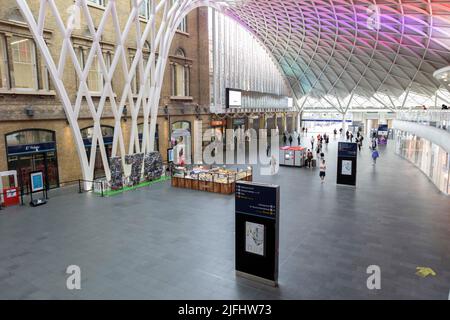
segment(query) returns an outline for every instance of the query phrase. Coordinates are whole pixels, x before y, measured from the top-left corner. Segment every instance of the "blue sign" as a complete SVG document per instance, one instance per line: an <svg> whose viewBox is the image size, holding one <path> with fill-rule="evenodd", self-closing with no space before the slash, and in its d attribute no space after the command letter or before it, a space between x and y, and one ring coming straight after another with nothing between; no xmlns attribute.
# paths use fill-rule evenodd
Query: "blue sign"
<svg viewBox="0 0 450 320"><path fill-rule="evenodd" d="M279 186L265 185L240 181L236 183L235 206L236 213L246 214L275 219L278 211L279 202L278 193Z"/></svg>
<svg viewBox="0 0 450 320"><path fill-rule="evenodd" d="M31 190L32 192L36 192L44 190L44 185L43 172L41 171L37 172L30 173Z"/></svg>
<svg viewBox="0 0 450 320"><path fill-rule="evenodd" d="M11 156L25 154L29 154L46 152L55 151L56 149L56 143L54 142L47 142L49 143L32 144L26 145L22 145L8 146L7 151L8 155Z"/></svg>
<svg viewBox="0 0 450 320"><path fill-rule="evenodd" d="M339 141L338 150L338 156L341 157L347 158L348 157L357 157L357 152L358 148L356 143L340 142Z"/></svg>

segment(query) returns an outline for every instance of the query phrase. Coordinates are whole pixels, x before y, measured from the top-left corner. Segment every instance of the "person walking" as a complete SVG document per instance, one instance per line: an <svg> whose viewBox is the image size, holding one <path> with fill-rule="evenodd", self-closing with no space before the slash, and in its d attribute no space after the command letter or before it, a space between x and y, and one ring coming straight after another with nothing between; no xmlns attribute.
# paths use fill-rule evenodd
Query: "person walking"
<svg viewBox="0 0 450 320"><path fill-rule="evenodd" d="M349 138L350 142L353 142L353 133L351 132L349 132Z"/></svg>
<svg viewBox="0 0 450 320"><path fill-rule="evenodd" d="M379 152L376 150L378 149L374 149L372 152L373 165L375 166L378 158L379 158Z"/></svg>
<svg viewBox="0 0 450 320"><path fill-rule="evenodd" d="M377 142L376 138L373 138L372 141L371 149L374 150L376 150L377 146Z"/></svg>
<svg viewBox="0 0 450 320"><path fill-rule="evenodd" d="M326 167L327 169L326 165L325 160L321 160L320 166L320 170L319 174L321 181L321 183L324 183L326 175Z"/></svg>
<svg viewBox="0 0 450 320"><path fill-rule="evenodd" d="M319 158L319 156L321 152L321 144L322 143L318 142L316 149L317 158Z"/></svg>
<svg viewBox="0 0 450 320"><path fill-rule="evenodd" d="M289 137L289 142L291 147L292 146L293 138L292 137L292 133Z"/></svg>
<svg viewBox="0 0 450 320"><path fill-rule="evenodd" d="M283 145L286 146L287 141L287 137L285 133L283 135Z"/></svg>
<svg viewBox="0 0 450 320"><path fill-rule="evenodd" d="M346 131L346 139L348 142L349 138L349 131Z"/></svg>
<svg viewBox="0 0 450 320"><path fill-rule="evenodd" d="M310 149L308 149L307 154L307 164L308 168L311 168L312 164L313 156L313 154Z"/></svg>
<svg viewBox="0 0 450 320"><path fill-rule="evenodd" d="M359 150L361 153L362 145L362 137L357 137L355 140L355 141L357 144Z"/></svg>
<svg viewBox="0 0 450 320"><path fill-rule="evenodd" d="M311 147L312 151L314 148L314 144L315 140L313 135L311 138Z"/></svg>

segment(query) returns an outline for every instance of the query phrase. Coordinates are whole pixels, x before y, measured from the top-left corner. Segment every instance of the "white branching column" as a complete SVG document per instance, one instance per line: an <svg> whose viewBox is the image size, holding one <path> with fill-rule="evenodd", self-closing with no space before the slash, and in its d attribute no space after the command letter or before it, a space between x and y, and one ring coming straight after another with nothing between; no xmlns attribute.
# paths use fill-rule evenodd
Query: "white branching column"
<svg viewBox="0 0 450 320"><path fill-rule="evenodd" d="M107 179L112 179L101 128L101 121L107 100L111 105L115 123L112 156L122 157L122 163L125 164L125 155L154 151L156 122L164 73L168 58L171 43L178 26L186 15L195 8L208 5L220 10L220 6L213 1L171 0L149 1L149 20L142 29L139 13L143 0L132 0L132 8L125 25L121 26L117 6L118 0L108 0L103 15L98 26L94 25L87 0L76 0L67 21L63 20L61 13L66 14L67 7L58 8L54 0L40 0L40 7L36 20L29 4L30 0L16 0L33 36L48 69L72 130L81 165L83 180L92 181L94 177L94 169L97 149L100 150L101 156ZM92 38L92 45L82 66L79 62L71 40L75 29L80 22L87 27ZM60 50L59 60L55 61L43 37L43 32L47 16L51 16L63 38ZM94 124L90 155L88 157L79 126L80 109L85 100ZM116 39L115 47L108 68L99 44L108 21L112 21ZM96 58L98 61L104 84L100 93L101 98L95 102L88 87L88 74ZM78 90L75 101L71 101L63 76L66 63L72 63L79 80ZM128 153L125 149L124 136L120 125L126 104L129 108L132 119ZM137 38L137 50L129 69L126 42L131 37ZM123 88L112 88L112 80L120 66L125 77ZM133 94L131 84L138 70L141 74L137 98ZM138 118L141 111L144 118L143 138L141 145L138 132ZM150 56L147 62L144 61L143 50L146 42L150 43ZM161 22L157 26L156 17L161 17ZM84 21L80 21L80 16L84 16Z"/></svg>

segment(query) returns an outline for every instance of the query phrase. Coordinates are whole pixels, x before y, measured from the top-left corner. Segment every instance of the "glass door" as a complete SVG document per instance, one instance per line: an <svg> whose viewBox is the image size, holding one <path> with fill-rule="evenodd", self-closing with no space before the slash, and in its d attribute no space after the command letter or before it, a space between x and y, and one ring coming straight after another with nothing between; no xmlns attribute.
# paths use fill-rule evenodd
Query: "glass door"
<svg viewBox="0 0 450 320"><path fill-rule="evenodd" d="M55 188L59 187L59 178L58 169L57 156L55 151L51 151L53 152L47 152L45 155L46 173L46 177L48 184L50 188Z"/></svg>
<svg viewBox="0 0 450 320"><path fill-rule="evenodd" d="M29 173L33 171L32 155L24 155L22 156L8 156L8 166L9 170L16 170L17 172L19 185L23 187L28 193L29 183Z"/></svg>

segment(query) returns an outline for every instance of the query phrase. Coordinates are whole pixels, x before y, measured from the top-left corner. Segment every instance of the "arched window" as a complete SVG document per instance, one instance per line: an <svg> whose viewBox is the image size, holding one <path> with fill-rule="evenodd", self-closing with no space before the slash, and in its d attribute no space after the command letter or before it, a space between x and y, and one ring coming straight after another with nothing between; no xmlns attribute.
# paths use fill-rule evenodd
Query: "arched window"
<svg viewBox="0 0 450 320"><path fill-rule="evenodd" d="M159 151L159 126L160 125L156 124L155 137L155 150L158 151ZM140 124L138 124L138 129L139 141L142 145L143 138L144 124L142 123ZM149 129L150 131L150 128Z"/></svg>
<svg viewBox="0 0 450 320"><path fill-rule="evenodd" d="M101 128L103 140L105 147L107 157L109 163L112 153L112 149L114 133L114 128L111 126L102 125ZM87 157L90 161L91 154L92 140L94 132L94 127L90 126L81 130L81 134L83 139L86 150ZM105 173L101 153L97 142L97 148L96 153L94 175L94 179L105 177Z"/></svg>
<svg viewBox="0 0 450 320"><path fill-rule="evenodd" d="M185 97L190 96L189 88L190 76L190 70L189 66L184 62L174 62L172 65L172 96L179 97ZM175 56L180 60L186 58L185 52L180 48L176 51Z"/></svg>

